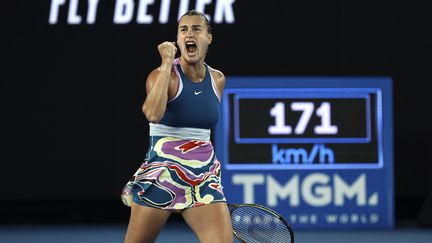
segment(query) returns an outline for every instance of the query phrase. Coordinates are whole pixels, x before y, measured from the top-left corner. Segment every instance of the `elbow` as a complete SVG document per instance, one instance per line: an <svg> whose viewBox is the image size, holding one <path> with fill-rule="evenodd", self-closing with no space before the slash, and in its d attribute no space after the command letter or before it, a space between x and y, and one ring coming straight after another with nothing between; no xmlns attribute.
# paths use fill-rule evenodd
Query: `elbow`
<svg viewBox="0 0 432 243"><path fill-rule="evenodd" d="M154 112L148 109L145 108L148 108L144 105L142 108L142 110L147 120L151 123L158 123L162 118L162 116L157 114Z"/></svg>
<svg viewBox="0 0 432 243"><path fill-rule="evenodd" d="M159 117L152 115L146 115L147 120L151 123L158 123L161 119L161 117Z"/></svg>

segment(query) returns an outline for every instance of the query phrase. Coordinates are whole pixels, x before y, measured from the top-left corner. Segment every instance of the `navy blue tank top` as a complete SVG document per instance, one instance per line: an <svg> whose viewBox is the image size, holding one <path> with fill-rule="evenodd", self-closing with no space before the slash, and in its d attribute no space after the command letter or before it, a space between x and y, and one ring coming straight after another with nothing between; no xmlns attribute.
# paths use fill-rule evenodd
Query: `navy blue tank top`
<svg viewBox="0 0 432 243"><path fill-rule="evenodd" d="M163 117L158 123L174 127L186 127L210 129L214 127L218 120L218 111L220 102L216 86L209 69L205 63L205 79L201 82L193 82L187 78L183 71L177 58L174 63L174 67L179 78L179 87L176 96L171 100L167 104L166 110Z"/></svg>

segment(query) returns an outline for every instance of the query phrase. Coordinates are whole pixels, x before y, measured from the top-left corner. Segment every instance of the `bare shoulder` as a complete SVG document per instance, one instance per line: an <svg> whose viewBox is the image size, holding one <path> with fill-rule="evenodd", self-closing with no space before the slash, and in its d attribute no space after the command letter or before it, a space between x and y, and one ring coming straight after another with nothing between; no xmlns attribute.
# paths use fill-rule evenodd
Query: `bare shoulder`
<svg viewBox="0 0 432 243"><path fill-rule="evenodd" d="M212 75L216 82L219 81L225 81L225 75L219 70L209 67L209 71L210 70Z"/></svg>
<svg viewBox="0 0 432 243"><path fill-rule="evenodd" d="M222 94L225 84L226 80L225 75L219 70L209 67L209 69L218 88L220 94Z"/></svg>

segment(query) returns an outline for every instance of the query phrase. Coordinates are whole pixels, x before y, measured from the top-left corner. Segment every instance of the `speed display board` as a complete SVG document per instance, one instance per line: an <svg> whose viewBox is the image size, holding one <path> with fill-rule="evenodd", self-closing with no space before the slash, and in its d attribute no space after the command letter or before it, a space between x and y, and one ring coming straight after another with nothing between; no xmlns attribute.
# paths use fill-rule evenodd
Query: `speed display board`
<svg viewBox="0 0 432 243"><path fill-rule="evenodd" d="M245 78L228 78L221 108L222 118L216 129L216 150L220 159L223 163L223 184L229 201L240 203L259 203L270 207L280 212L297 228L385 228L393 226L393 198L392 117L391 80L387 78Z"/></svg>

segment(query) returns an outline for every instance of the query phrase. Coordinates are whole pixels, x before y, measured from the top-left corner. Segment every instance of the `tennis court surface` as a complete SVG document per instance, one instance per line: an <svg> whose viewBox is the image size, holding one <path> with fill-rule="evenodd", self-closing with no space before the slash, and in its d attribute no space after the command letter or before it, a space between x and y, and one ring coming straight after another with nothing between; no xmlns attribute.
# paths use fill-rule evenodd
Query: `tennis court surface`
<svg viewBox="0 0 432 243"><path fill-rule="evenodd" d="M39 225L0 225L0 243L22 243L26 242L39 243L91 243L95 242L112 243L122 242L127 225L125 224L73 224L51 225L47 224ZM362 243L366 242L371 243L378 242L405 243L432 243L432 229L424 229L416 227L414 224L407 222L391 230L360 230L356 231L350 230L325 231L321 230L317 231L307 230L295 231L296 243ZM156 243L183 243L198 242L191 230L183 223L173 222L169 222L158 237Z"/></svg>

